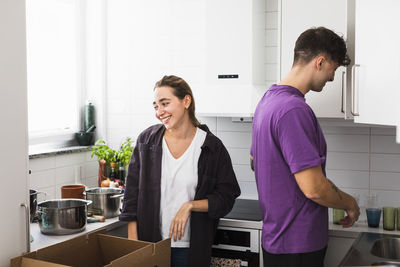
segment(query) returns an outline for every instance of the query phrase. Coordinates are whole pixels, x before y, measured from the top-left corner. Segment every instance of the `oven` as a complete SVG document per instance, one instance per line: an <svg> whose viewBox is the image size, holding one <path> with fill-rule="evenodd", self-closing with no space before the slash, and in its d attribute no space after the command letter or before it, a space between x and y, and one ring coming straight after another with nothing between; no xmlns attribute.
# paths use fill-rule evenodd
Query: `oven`
<svg viewBox="0 0 400 267"><path fill-rule="evenodd" d="M217 230L216 236L214 240L214 244L212 247L212 257L223 261L223 259L233 259L240 260L240 266L259 267L260 265L260 231L256 229L235 228L231 227L219 227Z"/></svg>
<svg viewBox="0 0 400 267"><path fill-rule="evenodd" d="M262 221L257 200L251 200L237 199L232 210L228 215L221 219L218 227L212 248L212 266L229 266L221 264L226 263L229 259L234 260L235 266L241 266L258 267L263 266L263 262L261 244L261 237ZM240 265L237 264L240 260Z"/></svg>

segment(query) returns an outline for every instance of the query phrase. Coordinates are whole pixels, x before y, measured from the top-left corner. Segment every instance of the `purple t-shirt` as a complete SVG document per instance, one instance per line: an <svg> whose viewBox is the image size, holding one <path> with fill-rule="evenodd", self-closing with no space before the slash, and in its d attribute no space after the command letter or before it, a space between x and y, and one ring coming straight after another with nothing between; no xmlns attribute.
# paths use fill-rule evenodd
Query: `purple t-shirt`
<svg viewBox="0 0 400 267"><path fill-rule="evenodd" d="M319 250L327 246L328 236L328 209L306 198L295 180L294 173L320 164L325 175L326 144L323 134L316 117L312 110L305 102L304 95L295 87L280 85L272 85L259 102L254 115L253 124L251 155L253 156L260 206L263 218L262 243L264 249L268 252L276 254L289 253L303 253Z"/></svg>

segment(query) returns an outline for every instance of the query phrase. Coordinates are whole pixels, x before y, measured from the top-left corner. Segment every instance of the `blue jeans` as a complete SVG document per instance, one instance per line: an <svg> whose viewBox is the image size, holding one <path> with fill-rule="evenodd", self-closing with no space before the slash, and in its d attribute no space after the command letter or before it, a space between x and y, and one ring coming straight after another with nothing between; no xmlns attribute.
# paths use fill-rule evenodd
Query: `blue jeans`
<svg viewBox="0 0 400 267"><path fill-rule="evenodd" d="M189 248L173 248L172 246L171 251L171 267L188 267L188 260L189 252Z"/></svg>

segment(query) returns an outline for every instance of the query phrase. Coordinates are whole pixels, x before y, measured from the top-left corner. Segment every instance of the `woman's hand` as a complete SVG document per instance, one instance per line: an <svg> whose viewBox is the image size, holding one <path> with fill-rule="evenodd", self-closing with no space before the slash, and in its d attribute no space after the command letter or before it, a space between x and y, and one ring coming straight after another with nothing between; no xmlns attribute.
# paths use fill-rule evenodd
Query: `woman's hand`
<svg viewBox="0 0 400 267"><path fill-rule="evenodd" d="M173 239L176 243L178 237L178 241L179 240L184 236L185 227L192 210L193 206L192 202L186 202L180 208L172 221L170 228L169 237Z"/></svg>
<svg viewBox="0 0 400 267"><path fill-rule="evenodd" d="M128 223L128 239L134 240L138 240L137 226L137 222L136 221L132 221Z"/></svg>

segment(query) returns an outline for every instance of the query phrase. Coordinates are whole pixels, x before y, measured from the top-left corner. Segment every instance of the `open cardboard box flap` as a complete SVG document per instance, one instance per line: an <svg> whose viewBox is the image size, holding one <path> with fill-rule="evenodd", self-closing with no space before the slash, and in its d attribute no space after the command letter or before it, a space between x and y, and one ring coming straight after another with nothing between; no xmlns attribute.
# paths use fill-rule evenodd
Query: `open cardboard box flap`
<svg viewBox="0 0 400 267"><path fill-rule="evenodd" d="M170 267L170 238L156 243L132 240L106 235L106 230L100 230L95 232L77 237L48 247L46 247L11 260L11 267L60 267L64 266L83 267L98 267L147 266Z"/></svg>

